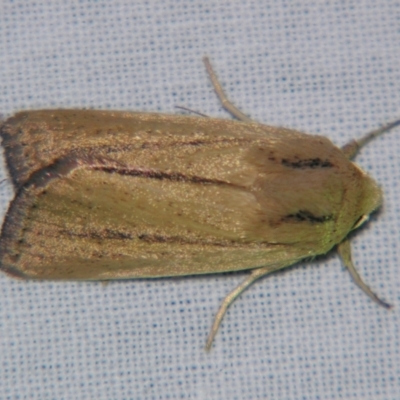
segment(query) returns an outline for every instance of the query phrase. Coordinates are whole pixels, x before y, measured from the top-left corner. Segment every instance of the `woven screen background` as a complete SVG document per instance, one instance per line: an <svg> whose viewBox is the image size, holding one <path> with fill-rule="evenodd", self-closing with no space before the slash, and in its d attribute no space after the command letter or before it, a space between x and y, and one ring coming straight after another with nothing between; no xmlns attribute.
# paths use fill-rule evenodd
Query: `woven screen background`
<svg viewBox="0 0 400 400"><path fill-rule="evenodd" d="M360 273L379 295L396 306L391 312L377 306L356 287L334 253L263 279L244 293L229 310L209 355L202 350L214 315L222 298L245 277L246 273L108 283L44 282L18 281L1 273L0 279L0 399L279 399L314 399L379 400L400 398L400 158L400 132L399 128L366 147L356 161L378 181L385 193L384 206L363 229L353 235L353 256ZM0 1L0 111L5 118L22 109L69 108L119 109L179 113L175 106L182 105L214 117L231 118L219 105L202 64L202 56L208 54L230 98L249 116L267 124L289 127L316 134L324 134L339 145L400 116L400 4L395 1L173 1L5 1ZM6 181L0 188L0 204L4 215L12 195L12 188ZM0 178L8 176L3 162Z"/></svg>

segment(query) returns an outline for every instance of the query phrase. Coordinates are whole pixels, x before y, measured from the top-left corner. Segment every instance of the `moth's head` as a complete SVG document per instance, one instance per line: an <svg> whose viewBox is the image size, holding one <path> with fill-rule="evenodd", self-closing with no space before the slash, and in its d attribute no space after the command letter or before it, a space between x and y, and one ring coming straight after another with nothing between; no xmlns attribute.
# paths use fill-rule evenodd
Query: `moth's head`
<svg viewBox="0 0 400 400"><path fill-rule="evenodd" d="M359 227L368 220L370 214L380 207L382 203L383 199L383 194L381 189L375 181L374 179L373 179L355 165L361 174L361 178L359 182L358 195L356 197L358 200L354 210L355 211L354 218L355 216L354 224L351 230L353 230Z"/></svg>

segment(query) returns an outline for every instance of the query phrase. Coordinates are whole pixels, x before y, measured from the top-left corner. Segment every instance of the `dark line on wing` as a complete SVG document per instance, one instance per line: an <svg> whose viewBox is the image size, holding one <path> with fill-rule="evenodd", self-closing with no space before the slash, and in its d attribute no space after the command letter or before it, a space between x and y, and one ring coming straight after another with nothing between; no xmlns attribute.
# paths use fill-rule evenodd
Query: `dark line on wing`
<svg viewBox="0 0 400 400"><path fill-rule="evenodd" d="M168 141L160 143L160 140L152 141L145 141L137 143L128 144L120 145L111 145L96 146L96 148L109 154L116 153L123 151L127 151L136 150L138 151L146 149L159 149L161 146L164 149L171 147L195 147L216 145L233 144L240 145L238 144L248 143L250 139L244 138L235 138L237 137L229 138L219 138L191 139L187 140L184 136L184 140ZM192 133L195 134L196 132Z"/></svg>
<svg viewBox="0 0 400 400"><path fill-rule="evenodd" d="M172 172L170 173L162 171L150 169L134 168L125 167L107 166L103 166L101 165L92 167L93 170L106 172L107 173L115 173L121 175L129 176L140 177L151 179L164 180L195 183L206 184L229 185L229 183L221 180L207 178L196 176L190 176L177 172Z"/></svg>
<svg viewBox="0 0 400 400"><path fill-rule="evenodd" d="M261 242L253 243L239 242L235 240L208 239L198 238L193 239L181 236L168 236L150 233L128 233L110 229L106 229L103 231L97 231L91 230L80 232L76 232L66 229L59 229L57 233L60 235L65 235L75 237L98 240L138 240L145 243L152 244L158 244L162 243L188 245L206 245L218 247L239 247L263 248L275 246L290 245L286 243L279 243Z"/></svg>
<svg viewBox="0 0 400 400"><path fill-rule="evenodd" d="M316 216L310 212L305 210L300 210L297 212L286 216L281 219L285 222L298 222L319 223L325 223L329 221L333 220L333 214L318 216Z"/></svg>
<svg viewBox="0 0 400 400"><path fill-rule="evenodd" d="M281 163L285 166L290 168L301 169L309 168L313 169L316 168L330 168L334 166L329 160L322 160L319 158L313 158L309 159L305 159L301 160L291 161L287 159L282 159Z"/></svg>
<svg viewBox="0 0 400 400"><path fill-rule="evenodd" d="M66 157L59 159L49 166L33 173L30 178L19 190L26 188L32 185L36 187L45 187L51 180L61 178L67 175L75 169L88 169L96 171L102 171L106 173L137 177L141 177L151 179L164 180L202 184L225 185L233 187L240 187L239 185L233 184L222 180L192 175L186 175L180 172L169 172L146 168L142 168L138 166L130 166L104 157L100 157L95 154L85 153L81 150L79 151L73 151Z"/></svg>

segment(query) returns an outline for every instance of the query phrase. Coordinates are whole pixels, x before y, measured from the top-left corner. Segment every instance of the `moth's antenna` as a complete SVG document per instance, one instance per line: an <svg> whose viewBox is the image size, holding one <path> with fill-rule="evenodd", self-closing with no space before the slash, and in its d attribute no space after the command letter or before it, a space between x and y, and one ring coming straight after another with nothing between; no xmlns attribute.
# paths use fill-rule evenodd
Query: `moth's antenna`
<svg viewBox="0 0 400 400"><path fill-rule="evenodd" d="M389 123L382 127L372 131L368 133L364 136L359 139L351 141L342 147L342 150L349 159L353 158L358 151L360 149L366 144L373 139L390 130L400 125L400 119L393 122Z"/></svg>

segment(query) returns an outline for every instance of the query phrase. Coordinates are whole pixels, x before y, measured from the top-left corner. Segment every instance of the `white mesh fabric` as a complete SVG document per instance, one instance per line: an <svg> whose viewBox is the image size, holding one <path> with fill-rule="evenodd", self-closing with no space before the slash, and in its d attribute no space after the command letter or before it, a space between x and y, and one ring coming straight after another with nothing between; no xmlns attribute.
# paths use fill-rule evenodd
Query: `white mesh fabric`
<svg viewBox="0 0 400 400"><path fill-rule="evenodd" d="M245 277L246 273L184 278L102 283L46 282L24 282L0 274L0 399L280 399L318 399L375 400L400 399L400 274L399 270L400 216L400 133L398 129L368 145L356 160L379 181L385 193L384 207L353 238L353 258L362 276L382 298L396 305L392 312L376 306L356 287L334 254L261 280L242 295L229 310L209 355L203 349L211 322L222 298ZM207 1L57 1L43 0L35 1L0 1L0 111L5 117L23 109L64 108L91 108L154 111L177 113L179 104L212 116L232 118L223 111L208 81L201 58L208 53L229 97L246 113L258 121L326 135L339 145L400 116L400 4L395 1ZM10 185L1 184L1 206L4 213L12 196Z"/></svg>

